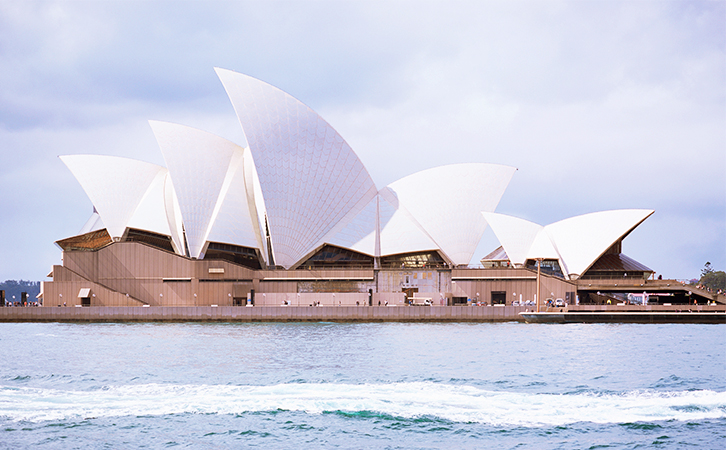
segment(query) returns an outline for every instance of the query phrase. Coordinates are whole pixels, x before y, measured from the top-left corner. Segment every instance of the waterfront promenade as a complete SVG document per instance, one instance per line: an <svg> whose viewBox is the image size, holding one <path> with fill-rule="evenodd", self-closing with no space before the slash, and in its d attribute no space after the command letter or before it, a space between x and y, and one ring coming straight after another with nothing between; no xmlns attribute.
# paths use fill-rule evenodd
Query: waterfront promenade
<svg viewBox="0 0 726 450"><path fill-rule="evenodd" d="M319 307L299 306L257 306L253 307L235 306L164 307L152 306L150 307L24 307L0 308L0 322L184 322L188 321L241 322L416 322L487 322L524 321L518 313L527 311L527 307L503 306L473 307L457 306L323 306Z"/></svg>
<svg viewBox="0 0 726 450"><path fill-rule="evenodd" d="M14 307L0 308L0 322L502 322L509 321L550 323L617 322L644 323L726 323L726 305L671 306L655 305L642 306L632 305L582 305L565 308L543 308L541 313L534 313L530 307L508 306L286 306L257 306L253 307L233 306L164 307L157 306L143 307Z"/></svg>

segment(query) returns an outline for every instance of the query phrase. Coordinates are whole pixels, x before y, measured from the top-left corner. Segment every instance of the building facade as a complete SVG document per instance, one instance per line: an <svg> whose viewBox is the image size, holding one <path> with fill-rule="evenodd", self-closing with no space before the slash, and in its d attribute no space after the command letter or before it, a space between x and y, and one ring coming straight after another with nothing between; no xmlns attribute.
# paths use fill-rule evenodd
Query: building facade
<svg viewBox="0 0 726 450"><path fill-rule="evenodd" d="M609 277L647 280L654 272L622 254L622 239L654 212L650 210L621 210L588 214L543 226L494 212L516 169L508 166L480 163L444 165L415 173L379 189L354 151L323 118L292 96L260 80L228 70L216 69L238 116L246 141L240 145L201 130L165 122L149 122L165 161L165 167L117 156L69 155L60 157L81 185L93 204L93 213L77 235L56 242L63 251L63 263L52 268L52 281L43 283L43 305L172 306L237 305L402 305L408 303L447 305L472 304L528 304L538 297L577 302L577 284L588 277ZM482 261L483 268L470 268L472 258L487 226L491 226L503 246Z"/></svg>

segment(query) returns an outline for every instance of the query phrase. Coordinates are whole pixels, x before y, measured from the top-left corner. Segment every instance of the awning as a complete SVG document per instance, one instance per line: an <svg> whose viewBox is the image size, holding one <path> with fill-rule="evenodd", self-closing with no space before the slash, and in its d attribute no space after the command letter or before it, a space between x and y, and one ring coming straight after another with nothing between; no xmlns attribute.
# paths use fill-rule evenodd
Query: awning
<svg viewBox="0 0 726 450"><path fill-rule="evenodd" d="M90 297L90 288L81 288L78 295L78 298L85 298Z"/></svg>

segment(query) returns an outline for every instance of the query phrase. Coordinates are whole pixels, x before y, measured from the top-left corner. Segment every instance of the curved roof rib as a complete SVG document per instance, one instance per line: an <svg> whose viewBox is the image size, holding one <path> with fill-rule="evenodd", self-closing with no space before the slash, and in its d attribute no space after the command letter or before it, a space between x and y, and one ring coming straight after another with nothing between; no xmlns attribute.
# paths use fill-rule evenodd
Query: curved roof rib
<svg viewBox="0 0 726 450"><path fill-rule="evenodd" d="M167 170L167 176L165 177L163 189L165 211L167 219L171 232L172 240L176 248L177 254L186 255L185 242L181 211L178 198L174 189L171 177Z"/></svg>
<svg viewBox="0 0 726 450"><path fill-rule="evenodd" d="M437 167L421 171L405 177L390 184L388 188L395 193L399 201L424 229L455 265L469 264L488 223L479 212L495 210L516 169L508 166L480 163L465 163Z"/></svg>
<svg viewBox="0 0 726 450"><path fill-rule="evenodd" d="M95 231L106 228L103 224L103 222L100 217L95 208L91 216L84 225L78 235L82 235L90 232Z"/></svg>
<svg viewBox="0 0 726 450"><path fill-rule="evenodd" d="M253 248L264 248L259 232L259 228L255 227L253 217L256 217L256 213L248 201L243 156L241 152L235 152L228 174L222 189L222 194L218 203L217 213L210 230L207 240L216 242L227 243Z"/></svg>
<svg viewBox="0 0 726 450"><path fill-rule="evenodd" d="M287 93L257 79L231 71L217 68L217 73L228 94L243 129L256 166L264 199L271 234L275 263L289 269L308 253L370 192L376 193L375 185L362 163L350 147L334 129L314 111Z"/></svg>
<svg viewBox="0 0 726 450"><path fill-rule="evenodd" d="M138 207L156 180L166 174L166 168L145 162L120 157L100 155L67 155L59 157L80 183L107 229L110 236L114 239L118 239L122 237L130 221L136 212ZM164 210L156 212L143 212L148 216L144 217L137 216L137 220L156 225L148 230L169 235L168 224L165 228L154 214L164 216Z"/></svg>
<svg viewBox="0 0 726 450"><path fill-rule="evenodd" d="M210 234L223 242L258 248L259 240L255 234L246 195L243 165L243 148L221 137L193 128L165 122L149 121L158 142L170 173L173 186L178 199L183 224L191 257L200 258Z"/></svg>

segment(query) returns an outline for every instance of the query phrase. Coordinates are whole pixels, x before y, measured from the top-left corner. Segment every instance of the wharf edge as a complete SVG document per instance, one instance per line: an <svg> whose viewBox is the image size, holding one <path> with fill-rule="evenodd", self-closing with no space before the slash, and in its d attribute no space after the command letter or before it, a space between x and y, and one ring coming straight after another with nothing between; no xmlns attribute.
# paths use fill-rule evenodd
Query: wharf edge
<svg viewBox="0 0 726 450"><path fill-rule="evenodd" d="M149 307L20 307L0 308L0 322L222 322L506 322L549 323L554 324L577 323L685 323L726 324L726 311L719 311L595 311L531 312L524 307L506 306L473 307L453 306L259 306L252 307L236 306L212 306L180 307L153 306Z"/></svg>
<svg viewBox="0 0 726 450"><path fill-rule="evenodd" d="M248 307L242 306L207 306L185 307L149 306L151 307L24 307L0 308L0 322L486 322L525 321L518 313L525 311L526 307L504 306L476 307L448 306L263 306Z"/></svg>
<svg viewBox="0 0 726 450"><path fill-rule="evenodd" d="M726 324L726 312L678 311L647 311L639 312L617 311L579 312L568 312L522 312L518 314L528 323L542 323L557 324L580 323L674 323L703 324Z"/></svg>

